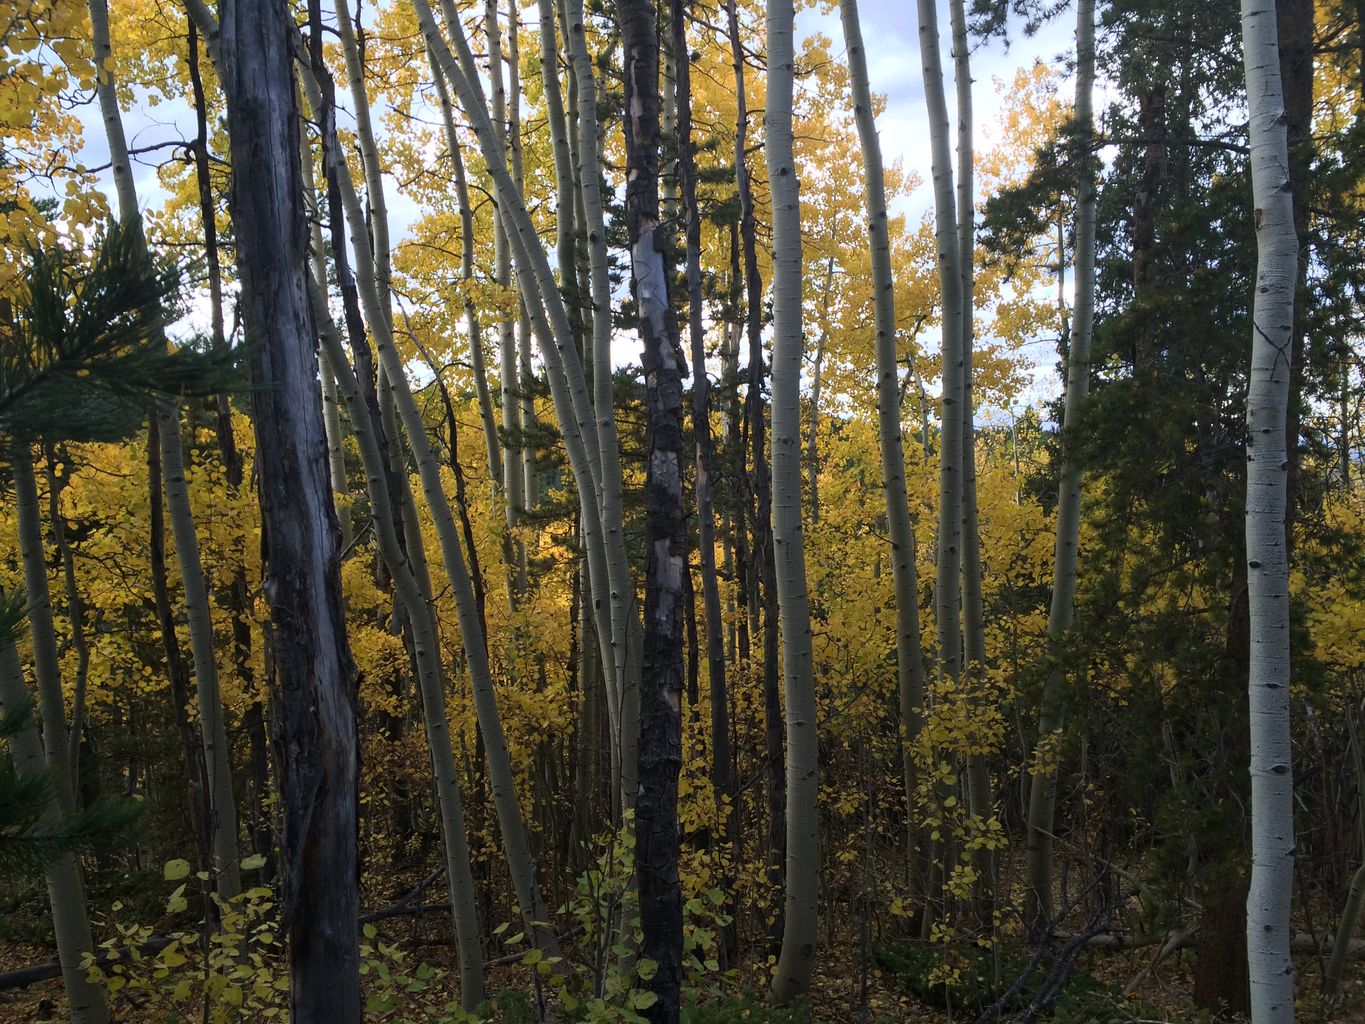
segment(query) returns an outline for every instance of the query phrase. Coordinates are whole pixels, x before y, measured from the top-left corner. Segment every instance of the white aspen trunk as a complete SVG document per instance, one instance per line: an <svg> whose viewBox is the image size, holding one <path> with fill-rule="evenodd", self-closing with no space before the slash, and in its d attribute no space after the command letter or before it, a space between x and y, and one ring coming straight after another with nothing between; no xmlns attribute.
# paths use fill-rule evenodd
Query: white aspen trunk
<svg viewBox="0 0 1365 1024"><path fill-rule="evenodd" d="M367 87L364 78L364 67L351 16L349 0L334 0L337 20L337 32L341 42L349 89L352 99L356 135L366 187L375 275L383 308L391 318L391 272L390 240L384 184L376 139L373 128Z"/></svg>
<svg viewBox="0 0 1365 1024"><path fill-rule="evenodd" d="M1077 178L1076 187L1075 289L1062 430L1074 432L1088 395L1090 351L1094 315L1096 195L1091 147L1093 132L1094 32L1094 0L1079 0L1077 14L1077 80L1075 101ZM1071 444L1064 442L1059 485L1054 564L1054 578L1048 627L1049 655L1056 660L1063 655L1066 636L1072 624L1076 591L1082 478L1080 467L1068 453ZM1052 904L1052 833L1056 799L1054 770L1032 773L1029 786L1025 927L1036 934L1050 923ZM1061 728L1067 679L1063 668L1054 665L1045 681L1039 716L1038 740L1045 741Z"/></svg>
<svg viewBox="0 0 1365 1024"><path fill-rule="evenodd" d="M568 292L576 290L574 251L576 222L575 213L577 202L574 179L572 151L558 72L559 43L556 35L555 0L538 0L541 74L555 167L557 200L556 218L557 234L556 260L561 290ZM567 32L564 46L567 51Z"/></svg>
<svg viewBox="0 0 1365 1024"><path fill-rule="evenodd" d="M238 826L225 719L217 671L211 609L189 494L185 481L178 401L164 397L156 403L163 471L163 488L180 570L190 636L205 767L216 891L224 898L233 898L241 892L238 856ZM112 70L101 73L96 90L109 146L121 220L136 224L141 235L141 217ZM111 67L112 56L106 0L89 0L94 54L100 67Z"/></svg>
<svg viewBox="0 0 1365 1024"><path fill-rule="evenodd" d="M238 856L237 816L231 776L230 753L218 680L211 609L185 477L177 402L159 400L157 404L163 488L181 574L190 636L205 767L216 890L224 898L234 897L241 892Z"/></svg>
<svg viewBox="0 0 1365 1024"><path fill-rule="evenodd" d="M514 531L524 506L523 477L521 470L521 451L517 347L515 331L516 317L504 311L500 316L498 328L502 436L503 440L503 479L504 509L511 561L509 572L520 579L519 564L523 556L517 555ZM506 145L507 135L506 98L500 23L497 0L486 0L484 23L488 52L488 66L493 120ZM494 217L494 281L505 289L512 286L511 254L506 229L501 218Z"/></svg>
<svg viewBox="0 0 1365 1024"><path fill-rule="evenodd" d="M520 92L520 35L519 0L508 0L507 59L508 73L507 86L507 150L511 172L519 195L524 198L525 191L521 129Z"/></svg>
<svg viewBox="0 0 1365 1024"><path fill-rule="evenodd" d="M614 668L609 678L616 680L618 705L634 700L623 691L636 685L625 671L629 596L634 593L627 562L612 557L618 545L624 553L622 529L622 487L619 448L614 416L611 357L611 290L601 189L601 166L595 77L587 48L582 0L565 0L568 19L565 29L575 75L577 93L579 178L589 250L589 277L592 307L593 398L601 473L600 493L602 524L607 539L609 561L611 638ZM631 728L624 720L616 726L618 737Z"/></svg>
<svg viewBox="0 0 1365 1024"><path fill-rule="evenodd" d="M477 911L478 902L467 843L457 769L450 736L439 644L425 587L419 577L426 577L421 532L405 530L408 556L400 543L388 492L386 471L369 412L327 306L320 253L315 253L310 293L323 350L337 371L339 387L348 409L365 470L367 487L380 551L394 583L395 593L409 617L426 731L440 815L460 977L461 1006L471 1013L484 999L481 939ZM396 448L400 439L395 433L388 442Z"/></svg>
<svg viewBox="0 0 1365 1024"><path fill-rule="evenodd" d="M522 511L534 508L538 502L538 480L535 447L532 441L536 430L536 418L533 395L534 377L531 353L531 332L528 313L522 303L516 328L517 406L518 429L521 442L518 447L518 469L522 478L520 489ZM507 136L512 175L520 198L524 204L525 188L521 126L520 17L518 0L510 0L508 7L508 123ZM517 539L518 590L526 590L526 558L524 541Z"/></svg>
<svg viewBox="0 0 1365 1024"><path fill-rule="evenodd" d="M320 350L319 355L319 367L323 400L323 412L328 451L329 480L336 503L341 536L341 546L343 551L349 548L352 542L352 529L346 500L346 475L338 397L334 371L329 358Z"/></svg>
<svg viewBox="0 0 1365 1024"><path fill-rule="evenodd" d="M517 328L518 398L519 428L523 438L520 467L523 478L522 489L523 509L534 509L539 502L538 467L533 439L537 426L533 389L535 381L532 359L532 333L528 316L523 306ZM519 569L523 577L521 585L525 590L525 561L524 542L519 541Z"/></svg>
<svg viewBox="0 0 1365 1024"><path fill-rule="evenodd" d="M942 339L939 518L935 605L940 675L956 680L960 672L959 570L961 526L962 428L963 365L961 352L963 295L948 117L940 55L936 5L930 0L918 0L921 59L930 127L936 237L941 296Z"/></svg>
<svg viewBox="0 0 1365 1024"><path fill-rule="evenodd" d="M786 860L784 929L772 993L777 1002L789 1002L807 991L814 960L818 919L819 859L817 714L802 519L801 431L799 393L802 356L802 253L799 187L793 151L794 13L792 0L767 0L767 31L769 67L764 146L772 195L773 221L772 487L773 497L772 522L785 696L787 753Z"/></svg>
<svg viewBox="0 0 1365 1024"><path fill-rule="evenodd" d="M908 507L896 353L896 321L893 277L881 147L874 120L870 86L856 0L841 0L840 9L848 57L856 121L864 158L865 194L875 302L876 352L878 380L877 407L880 436L882 478L886 504L896 608L896 639L899 705L903 751L903 780L906 800L908 873L913 880L919 837L914 824L916 777L911 747L921 727L924 696L924 675L919 618L915 535Z"/></svg>
<svg viewBox="0 0 1365 1024"><path fill-rule="evenodd" d="M932 0L918 0L921 61L930 131L936 241L941 299L942 339L941 377L942 383L939 461L939 515L937 539L935 599L939 678L956 682L961 673L960 578L963 431L962 280L947 110L940 53L936 3ZM931 858L922 928L927 935L941 897L941 864Z"/></svg>
<svg viewBox="0 0 1365 1024"><path fill-rule="evenodd" d="M624 670L634 592L620 529L605 526L613 512L619 524L619 457L615 452L615 427L611 409L594 411L569 318L534 226L508 172L502 146L489 119L475 63L454 5L448 0L442 2L443 13L459 62L443 39L426 0L412 0L424 35L472 123L496 190L500 214L508 231L525 301L546 367L557 417L582 501L585 538L592 563L590 575L609 692L616 691L616 717L613 721L613 746L619 750L632 748L638 724L630 709L637 706L638 684L618 685L632 674ZM627 807L634 790L634 757L619 757L620 777L616 782ZM599 497L612 489L603 487L603 479L614 475L615 502ZM606 437L612 445L612 458L603 458L599 437ZM604 365L610 366L609 332Z"/></svg>
<svg viewBox="0 0 1365 1024"><path fill-rule="evenodd" d="M434 56L428 48L427 53L433 73L433 82L437 93L448 151L454 171L461 226L461 278L467 285L474 280L474 232L472 207L469 198L466 174L447 86ZM483 429L489 475L496 498L502 479L502 459L484 355L482 330L475 305L467 294L464 303L470 360Z"/></svg>
<svg viewBox="0 0 1365 1024"><path fill-rule="evenodd" d="M42 736L31 726L9 739L17 773L48 772L57 795L52 815L65 817L75 811L74 789L67 759L67 730L42 539L39 505L31 452L28 441L15 441L11 447L11 466L15 488L15 511L18 524L20 555L24 570ZM45 874L54 932L72 1024L105 1024L109 1019L103 988L89 982L79 964L94 948L81 871L74 854L66 854L47 864ZM14 708L28 700L14 644L0 648L0 706Z"/></svg>
<svg viewBox="0 0 1365 1024"><path fill-rule="evenodd" d="M1249 678L1252 871L1247 901L1247 938L1253 1024L1289 1024L1295 1019L1290 919L1295 850L1290 704L1289 569L1286 530L1286 423L1292 368L1291 342L1298 250L1293 214L1275 6L1271 0L1242 0L1242 35L1249 110L1250 158L1258 257L1247 412L1247 483L1246 528L1250 638Z"/></svg>
<svg viewBox="0 0 1365 1024"><path fill-rule="evenodd" d="M977 505L972 357L974 340L974 153L972 85L968 28L964 0L951 0L950 6L957 105L957 226L963 302L961 347L962 363L962 502L961 575L962 626L965 645L964 669L971 686L968 699L976 700L986 661L980 542ZM984 754L972 753L967 758L968 805L971 816L985 823L994 813L989 768ZM993 889L993 858L989 849L981 846L970 854L977 877L973 889L979 925L990 918L986 904Z"/></svg>

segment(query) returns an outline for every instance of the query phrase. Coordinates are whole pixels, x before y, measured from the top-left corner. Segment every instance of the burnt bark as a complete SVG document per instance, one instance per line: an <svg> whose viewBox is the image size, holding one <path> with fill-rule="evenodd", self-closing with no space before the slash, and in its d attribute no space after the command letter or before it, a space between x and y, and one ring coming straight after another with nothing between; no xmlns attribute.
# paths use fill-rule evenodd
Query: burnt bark
<svg viewBox="0 0 1365 1024"><path fill-rule="evenodd" d="M278 705L274 720L284 799L281 857L284 877L284 922L291 963L291 1019L298 1023L358 1024L361 1015L357 931L357 751L354 709L356 675L347 640L340 581L339 527L331 494L314 343L315 329L307 289L308 242L297 140L299 114L289 52L292 28L286 7L264 0L225 0L221 7L221 72L228 113L232 168L231 208L235 225L242 314L250 349L261 507L267 554L263 591L268 602Z"/></svg>
<svg viewBox="0 0 1365 1024"><path fill-rule="evenodd" d="M679 875L678 779L681 765L681 704L684 675L684 577L687 572L682 473L684 455L682 378L688 373L680 344L678 319L671 305L665 256L668 240L660 218L660 103L658 30L654 0L618 0L626 103L625 131L627 172L625 213L632 258L632 285L638 316L646 390L646 517L647 545L636 831L636 855L643 936L641 954L659 965L646 984L658 999L645 1011L654 1024L676 1024L680 1015L683 943L681 885Z"/></svg>

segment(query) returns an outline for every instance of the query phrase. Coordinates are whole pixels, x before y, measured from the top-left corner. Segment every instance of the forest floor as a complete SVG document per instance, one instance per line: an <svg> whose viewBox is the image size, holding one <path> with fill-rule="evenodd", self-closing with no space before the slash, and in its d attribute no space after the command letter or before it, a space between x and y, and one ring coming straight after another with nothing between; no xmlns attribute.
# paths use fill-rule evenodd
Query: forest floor
<svg viewBox="0 0 1365 1024"><path fill-rule="evenodd" d="M1007 942L991 957L967 944L952 947L959 974L950 989L941 984L944 947L896 940L888 918L883 932L875 925L865 945L858 941L857 913L842 905L825 915L808 1005L796 1013L768 1011L761 996L767 990L767 963L753 957L725 975L706 974L699 981L706 1010L685 1013L684 1024L969 1024L1028 963L1029 951ZM1087 950L1078 957L1059 1002L1057 1020L1066 1024L1204 1024L1211 1019L1191 1006L1197 951L1183 949L1152 969L1155 946L1126 950ZM387 965L411 977L423 963L436 969L417 975L431 978L417 998L436 1006L454 1002L454 957L445 913L391 917L367 932L367 943L400 952ZM54 960L45 895L40 883L6 895L0 906L0 974ZM91 878L92 905L110 907L117 915L170 932L177 920L163 914L169 884L158 870L135 875L112 872ZM1297 957L1299 1024L1365 1024L1365 959L1351 961L1340 997L1331 1008L1324 1008L1320 994L1325 965L1321 957ZM0 991L0 1024L66 1020L65 1001L59 977L26 987ZM530 1007L531 969L504 956L487 969L488 991L508 994L494 1024L541 1024ZM156 1024L186 1019L146 1001L130 1006L125 997L118 1019L122 1024ZM402 1007L366 1017L368 1024L432 1024L433 1015ZM369 893L369 905L388 906L401 896L421 893L393 877L382 892ZM196 955L186 947L188 959L162 988L167 990L182 977L200 981ZM276 956L266 957L265 977L282 985ZM98 940L114 933L112 922L102 916L97 922ZM997 972L999 984L973 986L972 977ZM227 1019L254 1024L256 1019L240 1014ZM1314 908L1315 919L1325 920L1326 905ZM569 949L570 963L588 959ZM139 971L150 977L150 960Z"/></svg>
<svg viewBox="0 0 1365 1024"><path fill-rule="evenodd" d="M894 970L872 964L863 978L858 947L838 945L825 949L813 979L808 1013L781 1017L781 1024L969 1024L977 1014L933 1004L907 990L906 979ZM1195 958L1192 951L1174 955L1147 978L1130 1003L1114 997L1103 1016L1064 1017L1066 1024L1131 1021L1141 1024L1196 1024L1210 1019L1192 1009L1189 1002ZM65 1003L59 978L20 989L0 992L0 1024L29 1024L40 1020L64 1021ZM1076 971L1101 983L1102 991L1117 993L1151 961L1151 949L1126 952L1094 952L1081 958ZM736 1001L723 1009L718 1005L704 1017L705 1024L774 1024L759 1001L738 995L739 991L758 992L762 965L754 964L741 969L725 989ZM1336 1008L1326 1013L1313 995L1302 998L1298 1016L1302 1024L1365 1024L1365 971L1357 965ZM38 944L0 942L0 973L51 960L51 950ZM519 966L501 966L490 971L489 983L491 991L525 990L527 970ZM148 1024L176 1018L125 1006L118 1019L126 1024ZM366 1017L375 1024L428 1024L425 1016L405 1015L401 1010ZM1317 991L1319 974L1316 963L1301 959L1298 966L1304 989ZM428 947L421 951L424 959L436 964L448 956L448 948ZM522 1024L520 1012L496 1018L509 1024ZM525 1018L526 1024L535 1024L535 1015ZM1233 1024L1241 1018L1219 1018Z"/></svg>

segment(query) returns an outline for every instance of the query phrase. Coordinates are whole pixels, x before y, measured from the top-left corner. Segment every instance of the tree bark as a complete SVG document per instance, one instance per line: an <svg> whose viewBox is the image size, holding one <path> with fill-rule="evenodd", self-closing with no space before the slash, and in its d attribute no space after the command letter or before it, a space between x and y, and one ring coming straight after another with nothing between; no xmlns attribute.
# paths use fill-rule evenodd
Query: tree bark
<svg viewBox="0 0 1365 1024"><path fill-rule="evenodd" d="M1292 370L1292 342L1298 259L1275 13L1271 0L1242 0L1242 36L1250 119L1251 171L1258 256L1253 315L1252 357L1247 407L1247 490L1246 523L1248 599L1251 628L1249 690L1251 731L1252 872L1247 901L1247 938L1253 1024L1287 1024L1294 1020L1294 991L1290 945L1290 918L1295 848L1290 712L1289 565L1286 543L1286 421Z"/></svg>
<svg viewBox="0 0 1365 1024"><path fill-rule="evenodd" d="M267 556L263 591L271 609L272 650L279 687L276 727L283 773L284 829L281 846L291 973L291 1019L299 1024L358 1024L361 1016L358 963L356 674L347 639L339 569L339 532L327 472L326 445L314 350L314 325L307 292L308 240L298 148L298 112L291 62L291 26L286 9L268 0L225 0L222 6L220 71L227 103L232 165L232 207L245 329L252 344L257 465Z"/></svg>
<svg viewBox="0 0 1365 1024"><path fill-rule="evenodd" d="M105 1024L109 1019L103 987L87 980L81 961L94 949L80 869L74 853L66 852L49 862L44 870L52 921L71 1024ZM9 747L16 774L20 777L45 772L43 742L35 725L29 724L9 738ZM23 706L29 701L17 652L13 643L0 646L0 711ZM47 813L51 816L61 816L60 806L55 806Z"/></svg>
<svg viewBox="0 0 1365 1024"><path fill-rule="evenodd" d="M600 475L599 496L606 557L608 612L611 651L608 668L608 695L616 704L613 745L623 776L618 787L624 792L633 788L633 781L624 778L624 773L632 770L633 744L625 741L633 727L626 721L626 705L634 700L625 692L635 684L625 676L628 598L635 593L624 554L622 527L622 488L619 446L614 418L611 354L611 288L602 200L601 164L595 78L587 48L582 0L566 0L567 22L565 27L576 80L578 124L578 173L589 251L589 281L591 290L593 390Z"/></svg>
<svg viewBox="0 0 1365 1024"><path fill-rule="evenodd" d="M683 945L682 895L679 868L678 780L682 761L681 702L683 685L684 577L688 573L683 488L683 378L688 371L680 345L678 319L671 303L665 256L669 243L660 215L660 130L659 39L654 0L618 0L625 87L626 217L646 389L646 514L647 548L638 781L635 828L643 955L659 965L646 985L658 998L645 1012L653 1024L676 1024L680 1016Z"/></svg>
<svg viewBox="0 0 1365 1024"><path fill-rule="evenodd" d="M178 400L160 396L156 402L165 500L181 574L199 711L213 852L214 886L220 895L228 899L239 894L238 826L224 710L219 685L211 607L185 475ZM141 217L112 70L100 74L96 90L109 146L121 220L135 224L141 234ZM89 0L94 55L101 67L108 67L112 57L107 0Z"/></svg>
<svg viewBox="0 0 1365 1024"><path fill-rule="evenodd" d="M186 768L191 830L202 870L210 870L213 863L202 746L197 741L189 713L189 674L177 637L172 607L170 603L165 550L164 504L161 476L160 444L156 417L150 417L147 455L149 527L149 564L154 605L165 661L165 672L171 696L173 715L181 740Z"/></svg>
<svg viewBox="0 0 1365 1024"><path fill-rule="evenodd" d="M520 405L515 315L505 310L500 316L498 325L503 467L502 494L504 499L505 531L504 549L508 563L509 581L509 601L515 606L525 582L524 547L517 539L515 530L525 505L522 466L522 449L525 442L520 425ZM484 28L487 45L492 118L506 146L504 157L510 164L511 149L508 125L500 20L497 0L485 0ZM494 217L494 282L506 290L512 287L511 251L506 228L500 217ZM519 176L513 175L518 193L521 189Z"/></svg>
<svg viewBox="0 0 1365 1024"><path fill-rule="evenodd" d="M767 826L766 849L768 883L773 892L783 887L787 851L786 780L781 699L779 688L779 629L772 527L772 484L766 449L766 428L763 399L764 361L762 345L763 290L758 267L755 216L747 164L748 114L742 42L736 2L727 0L727 18L735 80L736 110L735 174L741 214L739 228L744 270L731 267L737 290L742 278L748 351L747 390L744 407L751 461L748 492L743 496L746 516L753 527L746 595L751 616L761 610L763 643L764 759L766 782ZM784 929L784 909L774 909L772 934L776 948ZM742 467L743 454L738 455Z"/></svg>
<svg viewBox="0 0 1365 1024"><path fill-rule="evenodd" d="M325 294L316 275L310 291L324 349L338 370L338 380L361 452L380 552L393 579L396 599L405 609L413 636L414 656L440 817L460 973L461 1006L471 1013L483 1000L482 950L475 887L467 841L456 765L450 735L439 646L429 601L429 581L424 589L410 556L422 547L420 531L406 531L406 552L398 534L394 511L388 499L385 461L367 416L359 385L343 351L340 336L327 311Z"/></svg>
<svg viewBox="0 0 1365 1024"><path fill-rule="evenodd" d="M785 694L787 754L787 826L784 930L772 992L778 1002L788 1002L806 992L814 963L820 861L819 836L817 718L802 517L801 429L799 388L802 358L802 252L799 189L793 150L794 13L792 0L768 0L768 89L765 118L765 150L773 207L773 247L772 466L774 570L781 627L782 671Z"/></svg>
<svg viewBox="0 0 1365 1024"><path fill-rule="evenodd" d="M678 177L685 220L689 343L692 367L691 417L695 449L694 489L697 507L698 541L709 694L711 749L710 777L716 805L721 816L720 831L731 862L738 857L735 805L738 787L732 768L724 621L716 562L716 523L713 484L715 452L711 423L711 385L706 366L701 255L701 219L698 205L695 148L690 136L692 119L689 52L686 35L687 0L670 0L670 19L674 53L682 56L676 60L675 85L677 91ZM720 951L722 968L733 962L739 950L730 871L725 871L720 879L726 902L723 907L731 922L721 929Z"/></svg>
<svg viewBox="0 0 1365 1024"><path fill-rule="evenodd" d="M961 607L964 648L963 671L968 684L967 699L978 703L986 665L981 553L978 514L972 359L974 340L974 268L975 218L973 114L970 44L964 0L951 0L950 9L957 104L957 226L963 302L961 347L962 361L962 402ZM985 825L994 814L989 762L985 753L975 752L967 755L968 806L971 817ZM973 885L974 926L989 926L994 879L994 860L990 848L979 845L970 851L976 879Z"/></svg>
<svg viewBox="0 0 1365 1024"><path fill-rule="evenodd" d="M937 253L941 297L942 343L942 386L939 459L939 512L936 560L935 608L939 679L956 684L961 675L961 603L960 582L963 437L963 358L962 353L963 285L946 100L939 47L938 13L932 0L918 0L922 71L929 119ZM927 931L935 916L942 876L941 865L931 863L923 926Z"/></svg>
<svg viewBox="0 0 1365 1024"><path fill-rule="evenodd" d="M898 379L894 286L881 147L874 120L868 72L856 0L841 0L840 8L853 92L854 112L863 153L865 177L865 197L875 301L876 351L878 380L877 407L880 438L882 478L886 505L895 598L897 671L907 825L907 854L912 882L921 839L915 826L916 776L912 747L923 724L924 675L919 618L915 535L908 507Z"/></svg>

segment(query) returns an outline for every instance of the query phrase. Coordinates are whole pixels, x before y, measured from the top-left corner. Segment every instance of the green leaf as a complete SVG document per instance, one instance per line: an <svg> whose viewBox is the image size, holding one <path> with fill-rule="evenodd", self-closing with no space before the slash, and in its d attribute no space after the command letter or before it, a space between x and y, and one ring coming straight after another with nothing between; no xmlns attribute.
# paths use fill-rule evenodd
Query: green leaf
<svg viewBox="0 0 1365 1024"><path fill-rule="evenodd" d="M187 860L181 859L175 859L166 863L163 873L164 880L175 881L187 877L191 871L191 865Z"/></svg>
<svg viewBox="0 0 1365 1024"><path fill-rule="evenodd" d="M264 855L258 853L247 857L241 861L241 869L247 871L259 870L265 865L266 859Z"/></svg>

